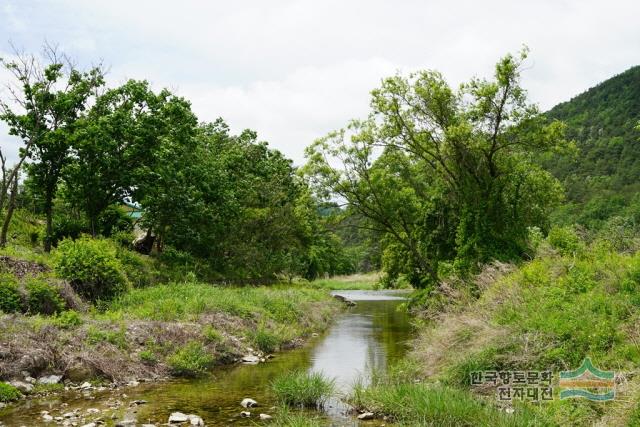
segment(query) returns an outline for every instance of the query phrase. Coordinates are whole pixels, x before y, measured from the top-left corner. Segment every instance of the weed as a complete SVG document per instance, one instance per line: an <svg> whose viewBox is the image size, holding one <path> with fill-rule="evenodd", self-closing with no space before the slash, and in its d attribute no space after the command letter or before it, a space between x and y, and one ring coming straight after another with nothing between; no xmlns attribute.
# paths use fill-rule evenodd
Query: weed
<svg viewBox="0 0 640 427"><path fill-rule="evenodd" d="M166 360L171 369L173 374L177 376L190 377L195 377L203 375L214 364L214 359L199 342L190 342L180 349Z"/></svg>
<svg viewBox="0 0 640 427"><path fill-rule="evenodd" d="M21 394L18 389L11 385L0 381L0 402L8 402L16 400L20 398Z"/></svg>
<svg viewBox="0 0 640 427"><path fill-rule="evenodd" d="M272 388L275 394L280 401L285 404L306 407L319 407L323 406L327 399L331 397L335 391L335 380L328 378L321 373L309 373L302 371L293 371L276 378L272 384Z"/></svg>

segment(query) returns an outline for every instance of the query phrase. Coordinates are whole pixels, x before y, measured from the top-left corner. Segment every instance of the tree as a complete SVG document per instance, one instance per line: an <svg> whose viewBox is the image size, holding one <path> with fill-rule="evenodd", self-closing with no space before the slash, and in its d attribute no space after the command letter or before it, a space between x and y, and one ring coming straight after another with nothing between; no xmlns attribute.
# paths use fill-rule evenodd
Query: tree
<svg viewBox="0 0 640 427"><path fill-rule="evenodd" d="M0 118L9 124L11 134L20 137L24 142L22 162L26 157L31 160L28 171L34 183L43 193L44 210L46 215L46 234L44 244L45 251L50 251L51 247L53 203L62 170L69 160L69 149L76 122L86 109L90 98L95 94L96 89L104 84L102 71L98 66L86 72L77 70L69 59L50 46L45 46L45 64L40 63L34 56L19 55L13 60L2 60L3 64L16 80L16 86L9 89L13 97L10 103L2 101Z"/></svg>
<svg viewBox="0 0 640 427"><path fill-rule="evenodd" d="M390 238L385 257L388 270L398 270L408 275L416 286L424 286L437 281L440 261L454 261L461 272L472 270L477 262L520 255L525 247L528 226L544 225L549 209L560 200L562 193L559 182L532 162L533 153L566 147L561 122L547 122L535 106L527 103L526 92L520 85L520 70L527 53L524 49L518 57L507 55L496 64L494 80L473 79L455 92L438 72L426 71L385 79L381 87L372 92L371 113L367 120L352 122L348 127L318 140L307 151L308 161L305 171L315 189L328 198L339 196L369 220L371 227L384 232Z"/></svg>
<svg viewBox="0 0 640 427"><path fill-rule="evenodd" d="M163 145L162 141L171 131L171 127L176 125L174 121L168 120L167 112L168 104L182 103L185 109L180 120L187 120L190 126L195 126L195 119L183 100L175 99L167 90L155 95L146 81L135 81L131 80L119 87L108 90L97 98L89 112L76 123L76 129L71 140L72 159L65 168L66 196L75 206L80 206L87 216L92 235L96 237L98 220L108 207L121 202L126 197L130 197L139 186L141 179L154 169L156 160L156 153ZM187 127L187 137L190 132Z"/></svg>

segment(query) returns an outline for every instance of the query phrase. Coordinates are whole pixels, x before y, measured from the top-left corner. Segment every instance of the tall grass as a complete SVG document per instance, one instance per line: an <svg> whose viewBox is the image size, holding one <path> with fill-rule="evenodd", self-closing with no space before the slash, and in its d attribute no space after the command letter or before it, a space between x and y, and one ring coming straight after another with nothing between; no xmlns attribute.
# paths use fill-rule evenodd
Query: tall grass
<svg viewBox="0 0 640 427"><path fill-rule="evenodd" d="M329 299L325 291L302 288L291 289L279 286L267 287L226 287L197 283L173 283L132 290L112 303L109 309L109 316L166 321L194 320L204 314L221 312L249 319L258 316L280 322L294 322L302 319L313 304Z"/></svg>
<svg viewBox="0 0 640 427"><path fill-rule="evenodd" d="M347 276L336 276L325 279L319 279L309 282L308 286L318 289L337 290L372 290L379 289L380 286L379 281L379 273L369 273L367 274L359 274Z"/></svg>
<svg viewBox="0 0 640 427"><path fill-rule="evenodd" d="M274 380L272 384L272 388L279 401L285 404L290 405L306 407L320 407L335 393L335 380L328 378L321 373L308 373L304 371L293 371L284 374Z"/></svg>
<svg viewBox="0 0 640 427"><path fill-rule="evenodd" d="M434 386L418 383L396 383L390 382L366 388L355 389L353 403L357 406L379 414L385 414L406 425L435 426L494 426L498 427L517 426L549 426L553 425L540 414L529 408L522 406L516 408L514 414L508 414L466 391L440 386Z"/></svg>

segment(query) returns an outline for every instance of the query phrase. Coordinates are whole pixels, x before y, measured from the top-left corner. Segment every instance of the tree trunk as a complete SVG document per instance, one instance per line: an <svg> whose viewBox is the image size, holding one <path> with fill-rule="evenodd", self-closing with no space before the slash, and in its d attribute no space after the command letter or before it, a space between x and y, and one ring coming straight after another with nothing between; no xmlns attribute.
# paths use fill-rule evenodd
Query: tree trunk
<svg viewBox="0 0 640 427"><path fill-rule="evenodd" d="M51 251L52 245L52 235L53 231L52 229L52 225L53 199L51 194L47 194L46 197L45 207L46 215L46 232L44 242L44 251L48 253Z"/></svg>
<svg viewBox="0 0 640 427"><path fill-rule="evenodd" d="M18 177L16 174L11 186L11 193L8 204L7 208L7 212L3 222L2 229L0 233L0 247L6 247L8 230L16 204L16 198L18 190Z"/></svg>

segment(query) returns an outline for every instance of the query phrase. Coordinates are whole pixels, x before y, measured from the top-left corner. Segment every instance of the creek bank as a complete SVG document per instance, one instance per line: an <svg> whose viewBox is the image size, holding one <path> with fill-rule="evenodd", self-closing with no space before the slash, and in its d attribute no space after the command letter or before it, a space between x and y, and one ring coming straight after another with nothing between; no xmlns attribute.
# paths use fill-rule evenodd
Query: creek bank
<svg viewBox="0 0 640 427"><path fill-rule="evenodd" d="M0 316L0 379L19 388L25 399L64 391L115 390L145 382L161 381L177 376L202 376L216 366L240 363L256 364L266 362L274 352L298 347L327 327L341 308L326 291L298 288L274 287L253 289L231 288L215 291L218 298L204 301L215 305L211 307L185 307L172 300L185 300L179 295L173 295L173 289L166 289L165 300L154 293L152 303L143 290L136 290L144 302L120 303L118 308L101 313L81 314L81 325L57 325L55 318L14 314ZM175 288L190 287L194 301L207 296L214 287L210 285L180 285ZM158 315L140 312L145 304L156 304L164 309ZM219 301L220 296L227 298L223 307ZM159 320L152 317L174 318L170 320Z"/></svg>

